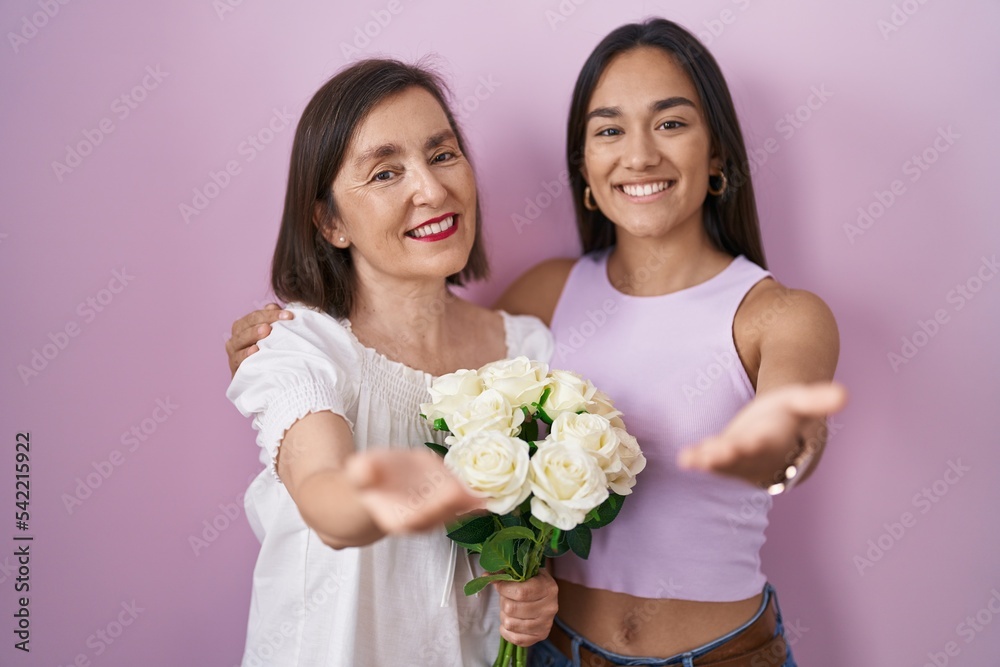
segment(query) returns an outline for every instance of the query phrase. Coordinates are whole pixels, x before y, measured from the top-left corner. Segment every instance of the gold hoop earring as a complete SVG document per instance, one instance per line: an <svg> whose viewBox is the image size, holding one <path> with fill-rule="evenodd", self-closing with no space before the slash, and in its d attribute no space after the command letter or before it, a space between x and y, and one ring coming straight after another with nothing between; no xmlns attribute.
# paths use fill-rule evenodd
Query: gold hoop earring
<svg viewBox="0 0 1000 667"><path fill-rule="evenodd" d="M592 201L593 198L590 186L586 186L584 193L583 202L586 209L590 211L598 211L598 206L596 201Z"/></svg>
<svg viewBox="0 0 1000 667"><path fill-rule="evenodd" d="M719 178L722 180L721 187L716 190L712 189L711 184L711 177L710 177L708 189L709 194L716 196L722 196L726 192L728 185L727 177L724 172L720 171Z"/></svg>

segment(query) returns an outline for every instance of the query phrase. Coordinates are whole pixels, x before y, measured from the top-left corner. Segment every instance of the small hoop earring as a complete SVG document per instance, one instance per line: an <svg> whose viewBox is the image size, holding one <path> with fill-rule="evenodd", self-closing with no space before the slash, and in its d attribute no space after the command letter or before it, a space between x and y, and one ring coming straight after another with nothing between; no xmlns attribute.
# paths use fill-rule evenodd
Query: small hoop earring
<svg viewBox="0 0 1000 667"><path fill-rule="evenodd" d="M722 180L721 187L717 189L713 189L711 186L711 176L709 182L708 191L710 195L717 196L721 196L726 192L728 185L727 177L724 172L720 171L719 178Z"/></svg>
<svg viewBox="0 0 1000 667"><path fill-rule="evenodd" d="M592 201L593 198L590 186L586 186L584 193L583 202L586 209L590 211L598 211L598 206L595 201Z"/></svg>

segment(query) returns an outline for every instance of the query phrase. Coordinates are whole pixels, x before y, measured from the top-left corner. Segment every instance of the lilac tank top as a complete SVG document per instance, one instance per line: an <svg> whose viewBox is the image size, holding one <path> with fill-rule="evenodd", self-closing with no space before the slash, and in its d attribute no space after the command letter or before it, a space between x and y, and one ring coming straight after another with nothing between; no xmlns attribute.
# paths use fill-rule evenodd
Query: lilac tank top
<svg viewBox="0 0 1000 667"><path fill-rule="evenodd" d="M680 449L721 431L755 393L733 343L732 328L735 312L751 287L770 274L741 255L708 281L665 296L633 297L615 290L606 274L610 248L586 255L574 265L553 315L552 326L556 347L550 367L575 371L609 394L648 461L616 521L594 532L588 561L569 554L558 559L554 567L559 578L582 585L644 597L719 602L743 600L760 593L766 582L759 561L772 497L744 481L715 474L680 470L675 463Z"/></svg>

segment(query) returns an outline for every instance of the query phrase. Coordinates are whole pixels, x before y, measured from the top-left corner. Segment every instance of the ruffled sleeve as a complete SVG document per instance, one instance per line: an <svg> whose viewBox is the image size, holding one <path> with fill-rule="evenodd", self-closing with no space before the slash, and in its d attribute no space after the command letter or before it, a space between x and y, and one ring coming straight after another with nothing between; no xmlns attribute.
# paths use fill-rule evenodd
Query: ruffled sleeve
<svg viewBox="0 0 1000 667"><path fill-rule="evenodd" d="M353 338L340 322L325 314L300 306L288 306L295 319L275 323L270 334L258 343L259 351L242 362L227 391L227 396L244 416L253 417L253 427L258 431L257 442L261 449L261 461L278 477L275 465L278 449L286 431L299 419L310 413L328 410L345 418L353 430L354 426L348 415L357 398L360 381L360 357Z"/></svg>
<svg viewBox="0 0 1000 667"><path fill-rule="evenodd" d="M513 315L503 312L506 322L508 356L512 358L523 355L530 359L544 363L549 363L554 353L554 341L552 333L546 325L537 317L525 315Z"/></svg>

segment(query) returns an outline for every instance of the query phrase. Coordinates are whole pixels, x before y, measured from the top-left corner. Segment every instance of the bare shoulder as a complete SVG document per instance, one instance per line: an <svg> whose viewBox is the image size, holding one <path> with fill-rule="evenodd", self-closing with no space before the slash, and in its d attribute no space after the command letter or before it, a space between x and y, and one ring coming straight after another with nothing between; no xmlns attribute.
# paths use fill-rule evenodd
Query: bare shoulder
<svg viewBox="0 0 1000 667"><path fill-rule="evenodd" d="M495 304L496 308L517 315L523 314L536 316L548 326L551 322L554 311L570 273L577 260L572 258L556 258L542 262L527 271L512 283Z"/></svg>
<svg viewBox="0 0 1000 667"><path fill-rule="evenodd" d="M835 318L829 306L817 295L808 291L788 288L774 279L764 279L751 288L737 312L733 325L734 340L751 376L756 375L753 371L761 367L763 358L808 360L809 365L813 366L818 380L832 374L839 356L839 334Z"/></svg>
<svg viewBox="0 0 1000 667"><path fill-rule="evenodd" d="M752 340L766 334L796 335L805 334L827 334L832 331L836 335L836 322L832 311L820 297L808 291L788 288L770 277L759 282L749 291L737 312L734 324L734 335Z"/></svg>

